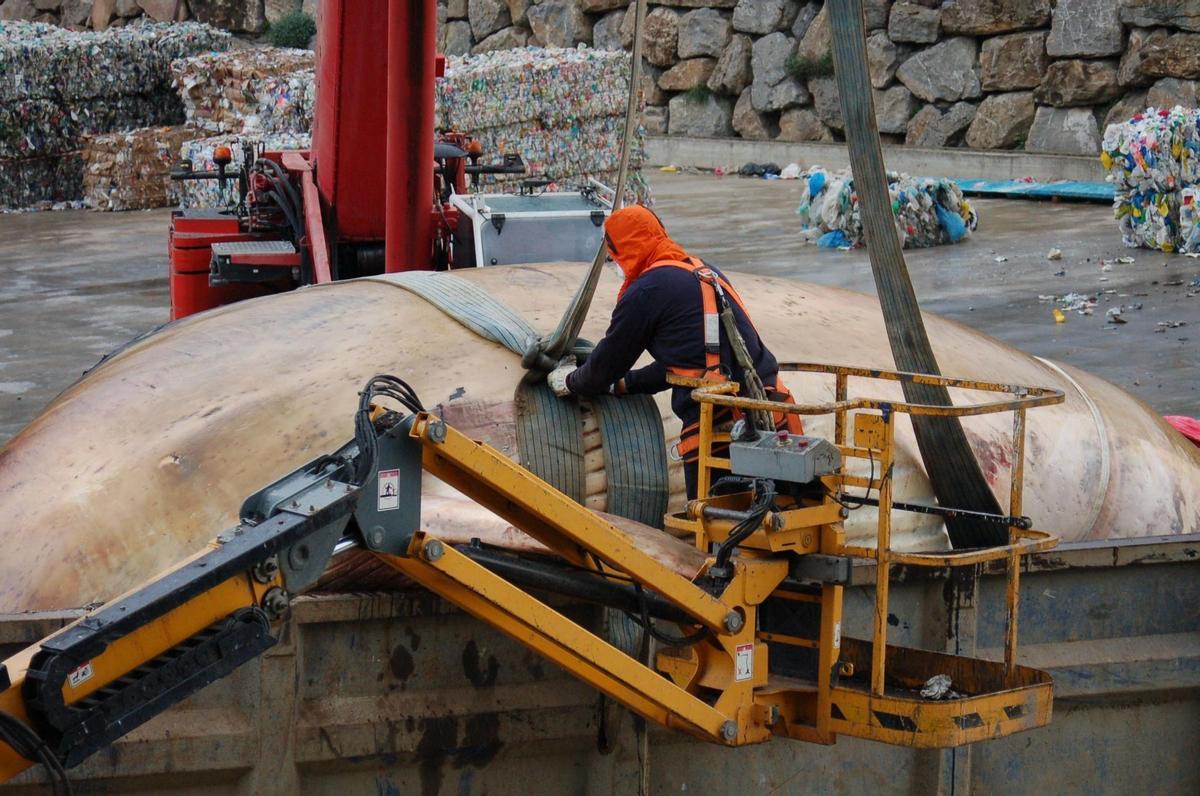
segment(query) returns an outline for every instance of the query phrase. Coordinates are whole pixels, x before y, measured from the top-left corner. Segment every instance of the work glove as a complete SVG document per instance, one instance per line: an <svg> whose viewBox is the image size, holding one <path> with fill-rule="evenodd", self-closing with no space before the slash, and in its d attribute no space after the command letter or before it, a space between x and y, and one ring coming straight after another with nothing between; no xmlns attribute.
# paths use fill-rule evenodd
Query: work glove
<svg viewBox="0 0 1200 796"><path fill-rule="evenodd" d="M559 397L566 397L570 395L571 391L567 385L567 379L568 375L577 369L576 359L572 354L561 359L557 367L548 374L547 379L548 384L555 394Z"/></svg>

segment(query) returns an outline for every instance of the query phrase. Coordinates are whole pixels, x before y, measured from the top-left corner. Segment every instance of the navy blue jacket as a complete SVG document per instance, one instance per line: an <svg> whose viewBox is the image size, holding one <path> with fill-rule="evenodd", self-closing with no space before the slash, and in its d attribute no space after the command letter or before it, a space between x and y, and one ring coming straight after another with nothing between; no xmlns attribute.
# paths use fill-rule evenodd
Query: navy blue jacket
<svg viewBox="0 0 1200 796"><path fill-rule="evenodd" d="M700 369L705 367L701 284L693 273L677 267L659 267L648 271L632 282L615 307L608 330L584 364L568 376L567 384L573 393L587 396L607 392L612 385L624 376L627 392L634 394L653 394L668 388L666 381L666 366ZM774 385L778 371L777 361L764 344L741 308L729 298L740 331L756 370L765 385ZM699 420L699 406L690 397L691 388L673 388L672 409L685 426ZM736 362L723 328L721 332L721 362L734 381L742 381L742 371ZM629 370L643 352L648 350L656 361L638 370ZM717 268L709 266L716 273L729 281Z"/></svg>

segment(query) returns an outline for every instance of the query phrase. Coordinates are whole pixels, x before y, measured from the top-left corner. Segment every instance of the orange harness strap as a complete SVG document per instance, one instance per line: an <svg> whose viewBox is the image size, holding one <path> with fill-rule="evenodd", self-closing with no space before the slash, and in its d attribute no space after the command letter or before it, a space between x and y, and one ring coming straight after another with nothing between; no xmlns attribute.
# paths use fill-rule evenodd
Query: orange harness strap
<svg viewBox="0 0 1200 796"><path fill-rule="evenodd" d="M668 366L668 371L673 374L691 378L702 378L712 380L723 380L724 376L720 373L720 321L715 284L719 283L723 291L731 297L749 320L749 313L736 291L728 281L718 275L701 262L694 262L671 260L663 260L652 264L646 271L661 267L676 267L693 273L699 281L702 297L705 366L703 369Z"/></svg>
<svg viewBox="0 0 1200 796"><path fill-rule="evenodd" d="M668 372L680 376L717 381L726 379L720 368L720 319L715 285L720 284L721 288L741 309L753 327L748 310L733 286L701 262L663 260L651 264L646 271L661 267L676 267L693 273L699 281L702 297L705 363L704 369L667 366ZM694 461L698 458L699 438L699 421L683 428L676 450L685 463ZM787 428L790 434L803 434L803 426L799 415L776 411L774 419L777 428ZM795 402L789 390L777 379L774 384L766 385L769 399L789 403ZM744 413L734 408L720 419L740 419Z"/></svg>

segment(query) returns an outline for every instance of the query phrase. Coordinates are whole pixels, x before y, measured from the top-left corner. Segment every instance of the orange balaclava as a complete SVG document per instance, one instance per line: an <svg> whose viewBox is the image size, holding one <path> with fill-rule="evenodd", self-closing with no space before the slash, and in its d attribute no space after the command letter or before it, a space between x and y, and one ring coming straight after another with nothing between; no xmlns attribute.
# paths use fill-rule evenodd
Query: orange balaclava
<svg viewBox="0 0 1200 796"><path fill-rule="evenodd" d="M624 272L625 280L618 293L618 301L631 284L654 263L665 260L682 260L688 257L687 252L670 238L658 217L650 210L639 204L618 209L605 222L605 240L609 255Z"/></svg>

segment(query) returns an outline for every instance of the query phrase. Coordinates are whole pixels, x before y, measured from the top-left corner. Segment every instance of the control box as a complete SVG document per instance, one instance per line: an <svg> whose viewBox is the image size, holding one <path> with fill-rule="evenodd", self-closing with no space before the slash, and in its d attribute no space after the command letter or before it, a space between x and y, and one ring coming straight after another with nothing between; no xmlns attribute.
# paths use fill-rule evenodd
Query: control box
<svg viewBox="0 0 1200 796"><path fill-rule="evenodd" d="M750 477L770 478L777 481L801 484L809 483L822 476L834 474L841 465L841 452L825 438L796 435L790 435L785 429L777 432L759 432L756 440L732 442L730 448L731 469L733 474Z"/></svg>

